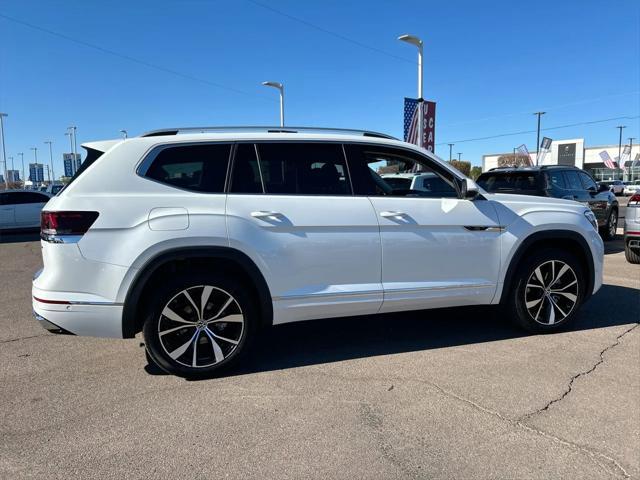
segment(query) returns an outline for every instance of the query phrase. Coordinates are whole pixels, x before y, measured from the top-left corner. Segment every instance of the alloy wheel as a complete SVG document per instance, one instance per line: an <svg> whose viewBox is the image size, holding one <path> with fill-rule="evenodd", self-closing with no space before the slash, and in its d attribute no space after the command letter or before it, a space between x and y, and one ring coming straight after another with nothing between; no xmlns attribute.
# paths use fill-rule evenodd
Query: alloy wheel
<svg viewBox="0 0 640 480"><path fill-rule="evenodd" d="M533 270L527 282L524 295L525 306L528 313L535 321L543 325L552 325L560 322L570 315L578 302L579 290L579 285L577 277L573 269L567 264L559 260L551 260L543 263Z"/></svg>
<svg viewBox="0 0 640 480"><path fill-rule="evenodd" d="M609 220L609 233L611 237L615 236L617 231L617 215L615 211L616 210L612 210Z"/></svg>
<svg viewBox="0 0 640 480"><path fill-rule="evenodd" d="M170 299L162 310L158 324L158 337L161 345L167 355L177 363L192 368L206 368L221 362L235 351L243 336L245 319L239 304L231 294L219 288L208 285L200 285L184 289Z"/></svg>

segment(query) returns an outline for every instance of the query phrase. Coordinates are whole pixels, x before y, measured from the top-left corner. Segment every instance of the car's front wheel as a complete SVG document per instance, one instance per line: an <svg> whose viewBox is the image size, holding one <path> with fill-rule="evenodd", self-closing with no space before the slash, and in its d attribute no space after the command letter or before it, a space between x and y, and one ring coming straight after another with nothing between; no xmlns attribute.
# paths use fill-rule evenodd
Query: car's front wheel
<svg viewBox="0 0 640 480"><path fill-rule="evenodd" d="M233 278L211 275L191 275L172 279L159 289L151 303L148 316L143 327L146 348L149 356L160 368L172 374L185 377L198 377L209 376L229 367L237 362L245 351L254 334L254 326L257 322L254 304L245 287Z"/></svg>
<svg viewBox="0 0 640 480"><path fill-rule="evenodd" d="M542 249L527 257L518 268L514 281L515 288L508 292L507 311L517 324L528 331L535 333L553 332L566 327L573 319L582 301L585 288L585 277L582 266L576 257L563 250L553 249Z"/></svg>
<svg viewBox="0 0 640 480"><path fill-rule="evenodd" d="M617 230L618 220L618 213L616 209L612 208L606 223L603 228L602 226L601 233L602 238L606 241L614 240L616 235Z"/></svg>

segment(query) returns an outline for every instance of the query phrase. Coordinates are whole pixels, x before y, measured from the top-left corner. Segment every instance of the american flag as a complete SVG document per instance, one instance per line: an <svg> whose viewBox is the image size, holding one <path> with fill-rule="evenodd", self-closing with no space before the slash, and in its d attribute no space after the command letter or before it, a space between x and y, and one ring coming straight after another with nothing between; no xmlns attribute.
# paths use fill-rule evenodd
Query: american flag
<svg viewBox="0 0 640 480"><path fill-rule="evenodd" d="M418 114L419 110L418 106L419 102L415 99L405 97L404 108L404 140L409 143L418 144Z"/></svg>
<svg viewBox="0 0 640 480"><path fill-rule="evenodd" d="M615 163L611 158L607 151L605 150L604 150L599 153L599 155L607 168L613 169L617 168L616 164Z"/></svg>
<svg viewBox="0 0 640 480"><path fill-rule="evenodd" d="M528 165L532 165L531 157L525 144L523 144L518 147L517 148L518 153L526 157L528 164Z"/></svg>

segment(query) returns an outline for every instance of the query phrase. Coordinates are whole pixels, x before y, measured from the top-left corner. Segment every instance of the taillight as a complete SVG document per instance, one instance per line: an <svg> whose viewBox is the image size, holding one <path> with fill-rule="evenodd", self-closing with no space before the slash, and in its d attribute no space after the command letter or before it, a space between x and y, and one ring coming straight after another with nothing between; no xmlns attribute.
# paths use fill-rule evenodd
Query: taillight
<svg viewBox="0 0 640 480"><path fill-rule="evenodd" d="M632 195L629 200L628 202L628 206L635 206L640 205L640 193L635 193L637 194Z"/></svg>
<svg viewBox="0 0 640 480"><path fill-rule="evenodd" d="M41 211L41 237L43 240L55 242L57 238L65 236L73 236L84 235L99 216L98 212L90 211Z"/></svg>

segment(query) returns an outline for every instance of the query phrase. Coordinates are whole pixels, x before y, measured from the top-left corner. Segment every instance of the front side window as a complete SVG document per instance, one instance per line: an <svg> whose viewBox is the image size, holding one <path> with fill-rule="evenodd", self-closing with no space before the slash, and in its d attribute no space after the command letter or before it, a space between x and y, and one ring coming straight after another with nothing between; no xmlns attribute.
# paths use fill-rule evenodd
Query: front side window
<svg viewBox="0 0 640 480"><path fill-rule="evenodd" d="M581 182L577 172L573 171L565 171L564 174L568 185L570 189L575 190L583 190L584 188Z"/></svg>
<svg viewBox="0 0 640 480"><path fill-rule="evenodd" d="M144 174L145 177L165 184L183 189L209 193L223 193L230 153L231 145L227 144L203 144L201 145L185 145L162 148L157 154Z"/></svg>
<svg viewBox="0 0 640 480"><path fill-rule="evenodd" d="M590 189L593 190L597 190L597 185L595 181L587 174L583 172L579 172L580 177L582 181L584 188L588 190Z"/></svg>
<svg viewBox="0 0 640 480"><path fill-rule="evenodd" d="M439 198L457 198L458 194L454 184L453 176L440 167L410 153L384 147L352 145L348 147L350 170L357 172L358 177L356 182L356 173L354 173L354 188L357 194L381 196L385 195Z"/></svg>
<svg viewBox="0 0 640 480"><path fill-rule="evenodd" d="M259 170L262 176L265 193L272 194L336 195L351 195L351 188L342 146L338 144L324 143L265 143L257 145L259 157Z"/></svg>

